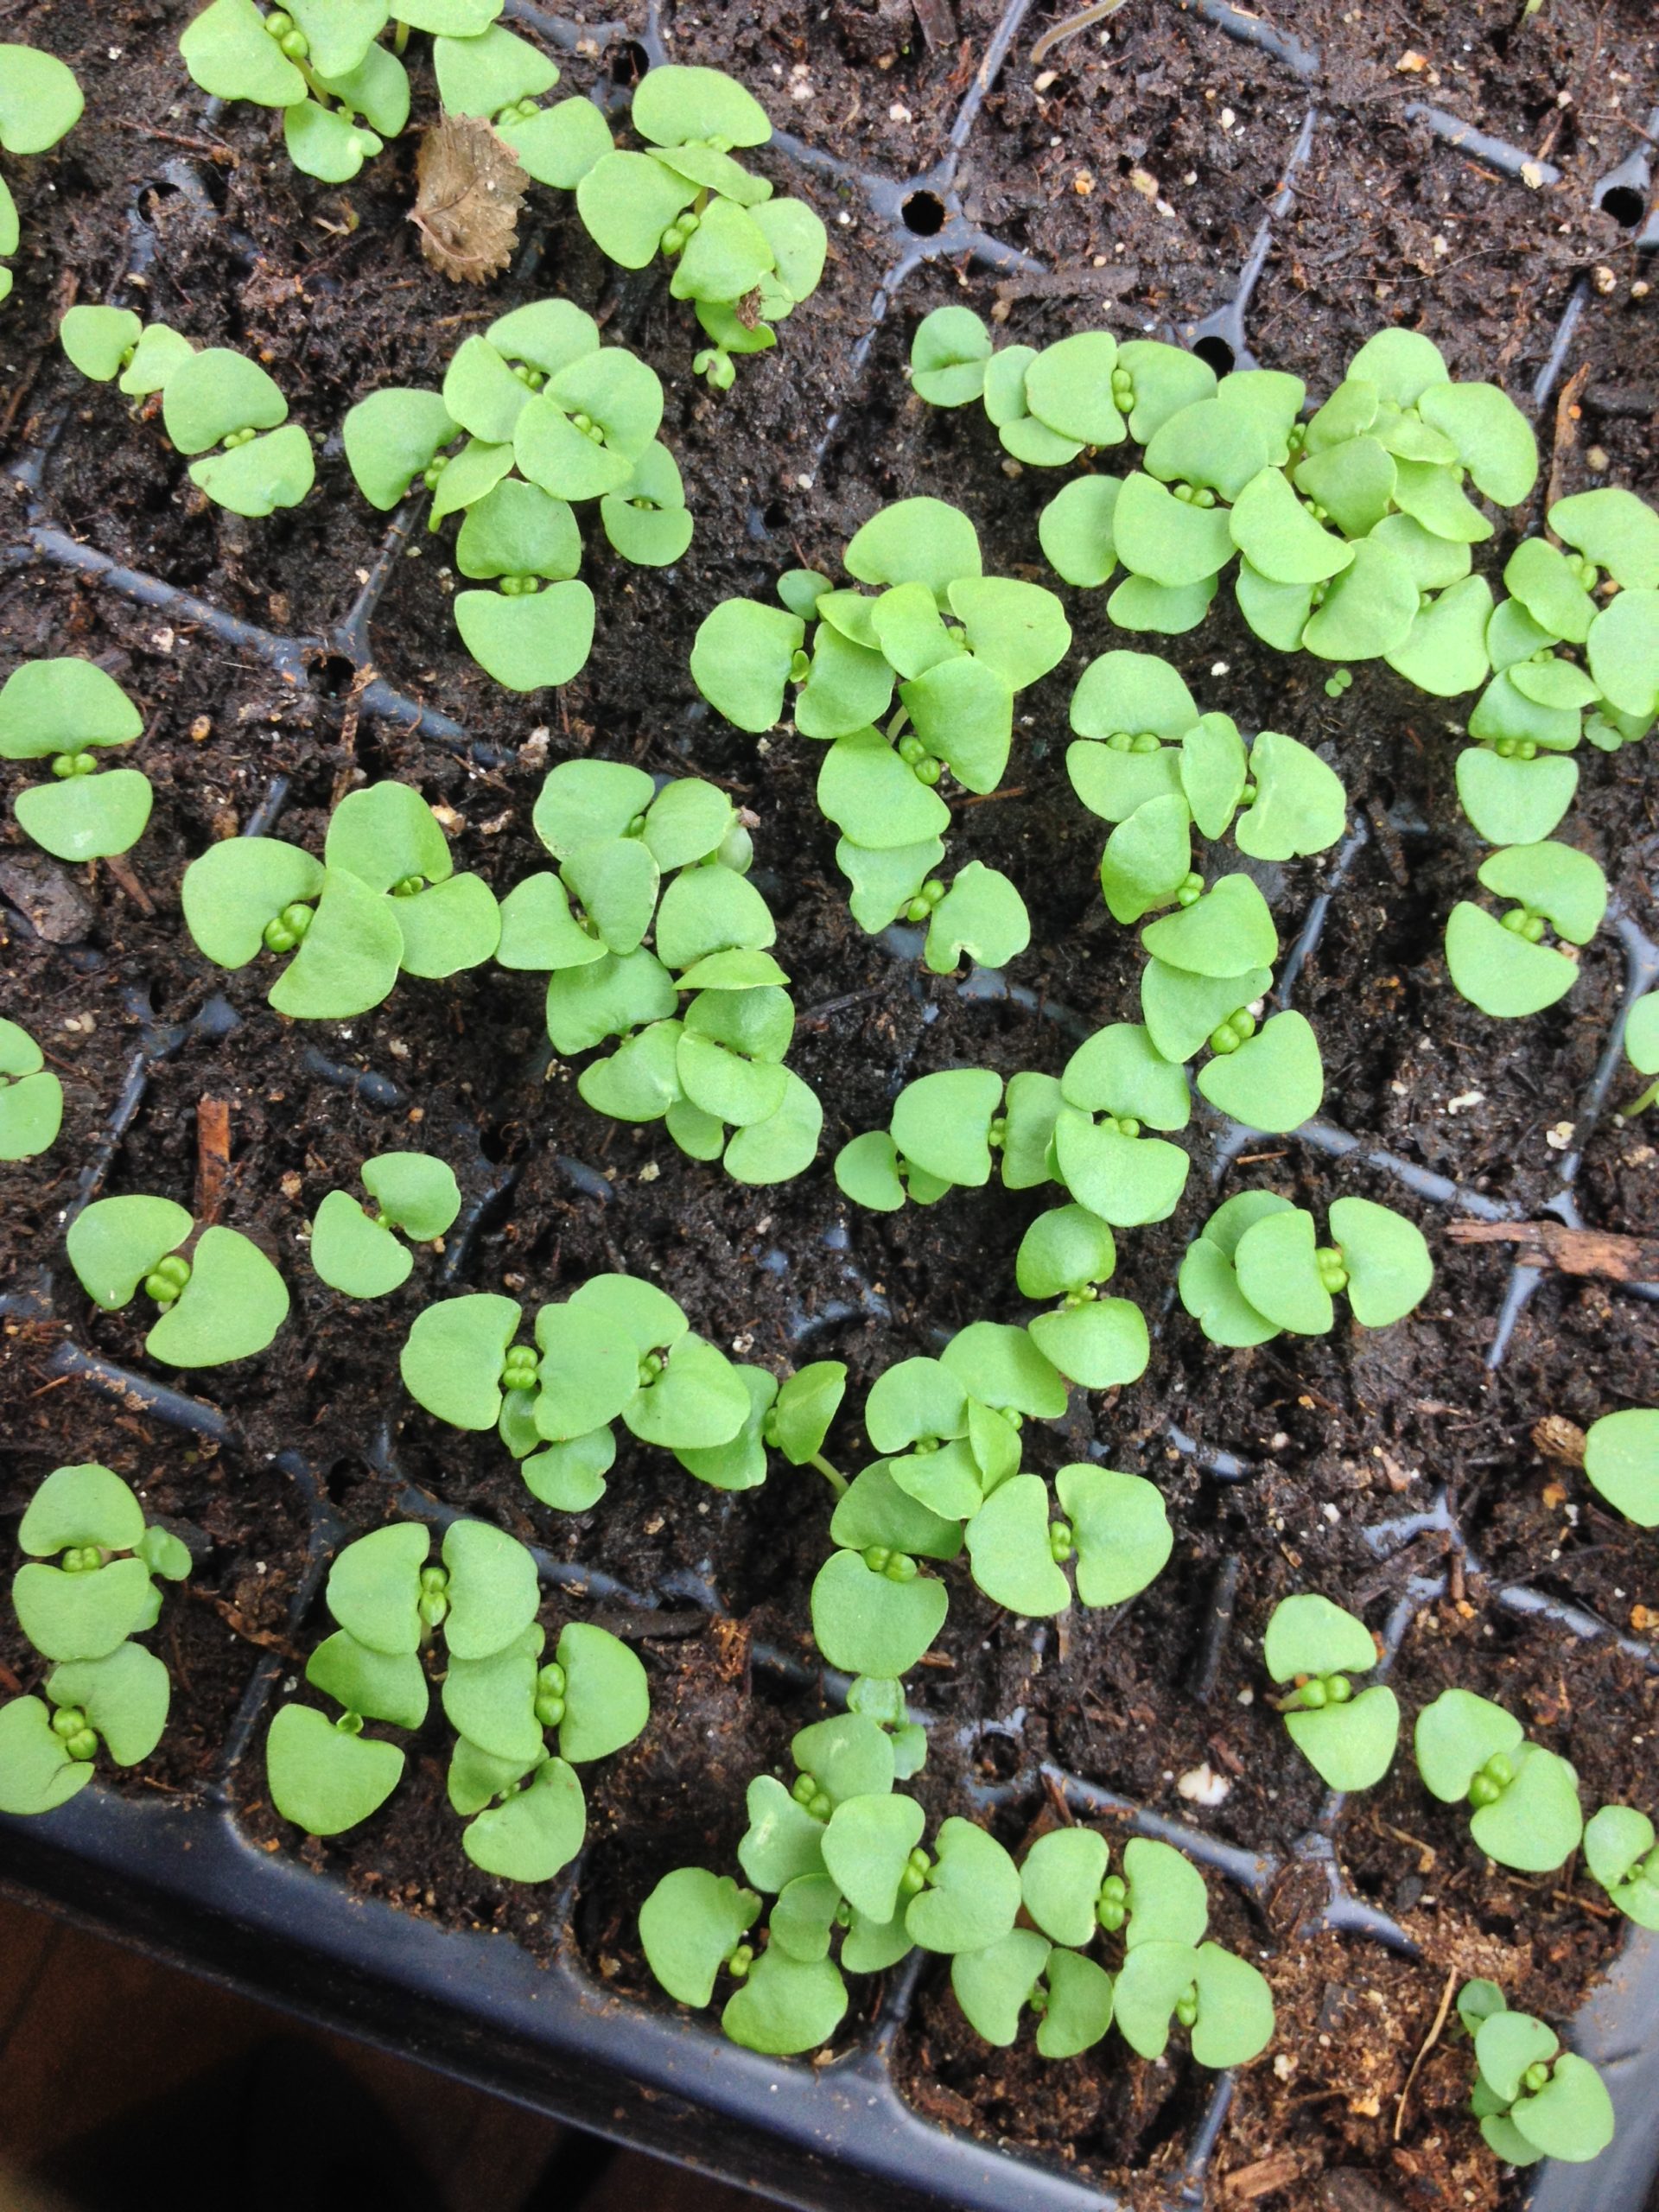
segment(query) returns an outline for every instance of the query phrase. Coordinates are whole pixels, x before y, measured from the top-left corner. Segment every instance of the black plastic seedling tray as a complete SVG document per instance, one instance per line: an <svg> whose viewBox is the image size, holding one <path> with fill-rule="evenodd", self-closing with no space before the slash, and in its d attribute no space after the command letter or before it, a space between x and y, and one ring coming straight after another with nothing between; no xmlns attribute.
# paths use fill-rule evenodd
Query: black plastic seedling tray
<svg viewBox="0 0 1659 2212"><path fill-rule="evenodd" d="M925 1967L919 1956L891 1979L881 2012L863 2039L828 2063L775 2062L735 2047L702 2024L610 1994L585 1968L570 1928L583 1863L570 1868L548 1916L563 1935L551 1962L539 1963L507 1937L442 1929L256 1846L234 1815L238 1768L259 1758L265 1722L289 1662L272 1655L256 1664L212 1781L188 1803L92 1788L44 1819L0 1821L0 1885L125 1942L569 2121L817 2212L868 2202L991 2212L1101 2212L1114 2201L1068 2170L934 2125L900 2100L888 2060ZM64 568L300 687L364 669L357 709L490 766L500 758L458 724L368 673L368 625L413 515L398 516L348 618L328 637L277 635L79 543L53 518L48 482L59 421L14 470L32 501L25 536L0 552L0 568ZM1039 264L972 225L956 191L959 163L1031 0L1012 0L976 66L939 162L915 178L873 175L783 132L772 143L785 158L859 194L891 257L848 365L842 410L855 403L868 346L912 273L941 256L998 270L1040 273ZM1592 2169L1541 2166L1529 2177L1533 2212L1638 2212L1659 2175L1659 1992L1654 1938L1636 1929L1572 2027L1572 2040L1604 2069L1619 2118L1614 2145ZM1032 1764L1015 1723L986 1715L979 1731L1013 1740L1014 1775L974 1791L983 1808L1049 1788L1077 1812L1170 1840L1258 1905L1290 1860L1323 1869L1325 1893L1313 1923L1412 1955L1406 1932L1347 1889L1334 1845L1339 1797L1281 1859L1251 1853L1129 1802L1088 1777ZM1302 40L1217 0L1178 0L1309 86L1311 104L1228 304L1166 330L1223 369L1252 362L1246 322L1252 291L1319 130L1319 57ZM67 1342L54 1361L143 1418L209 1440L235 1465L232 1424L213 1406L117 1368ZM1516 1211L1323 1122L1286 1141L1364 1167L1449 1215L1503 1220ZM1571 1224L1581 1153L1618 1072L1625 1009L1659 977L1659 948L1617 911L1627 981L1550 1208ZM238 1018L216 998L185 1029L148 1027L74 1204L94 1198L157 1066L198 1033L225 1035ZM302 1636L334 1549L351 1535L310 1465L289 1453L270 1468L303 1502L309 1534L290 1626ZM1659 246L1646 140L1592 191L1643 246ZM1219 2075L1166 2190L1170 2205L1199 2206L1232 2090ZM1414 104L1405 116L1500 175L1534 185L1540 164L1436 108ZM1285 964L1278 995L1287 1004L1368 834L1362 822L1335 857ZM398 1510L442 1523L448 1510L406 1480L372 1414L361 1452ZM1367 1533L1381 1559L1430 1529L1478 1573L1447 1501ZM1609 1636L1605 1624L1524 1586L1492 1589L1492 1603L1587 1639ZM600 1573L540 1555L548 1585L648 1612L669 1592L628 1591ZM390 1076L337 1065L313 1047L307 1068L376 1109L401 1107L405 1093ZM474 1231L511 1180L490 1168L446 1253L444 1280L463 1284ZM560 46L630 37L623 24L572 25L523 0L506 10ZM1255 1468L1171 1423L1166 1441L1213 1480L1246 1483ZM1531 397L1541 411L1560 382L1589 296L1579 286ZM961 987L969 996L1014 996L1047 1020L1086 1033L1065 1007L982 970ZM1489 1361L1501 1363L1539 1274L1517 1264L1498 1316ZM1198 1670L1213 1675L1230 1618L1236 1567L1218 1574ZM39 1319L51 1311L46 1273L0 1292L0 1315ZM1219 1184L1251 1134L1209 1116L1211 1181ZM1388 1626L1390 1654L1443 1579L1411 1579ZM603 1205L611 1192L596 1171L575 1160L559 1162L575 1195ZM820 1682L783 1654L756 1647L755 1663L804 1689ZM243 833L267 833L282 814L287 786L276 777ZM135 200L130 226L135 276L158 249ZM849 1299L879 1316L884 1303L849 1261ZM649 61L665 58L654 10L639 43ZM200 189L188 161L165 168L174 190ZM894 929L887 949L913 963L913 937ZM712 1605L715 1594L689 1582L671 1595ZM798 1317L802 1341L831 1314ZM1648 1646L1620 1639L1644 1665L1656 1665ZM815 448L821 458L839 416L830 416Z"/></svg>

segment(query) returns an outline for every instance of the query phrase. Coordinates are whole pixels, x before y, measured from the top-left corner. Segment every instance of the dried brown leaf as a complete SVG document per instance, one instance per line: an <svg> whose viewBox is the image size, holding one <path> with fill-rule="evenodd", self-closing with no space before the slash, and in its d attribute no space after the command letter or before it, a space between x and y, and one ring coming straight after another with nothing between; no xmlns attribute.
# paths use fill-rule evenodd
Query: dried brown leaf
<svg viewBox="0 0 1659 2212"><path fill-rule="evenodd" d="M421 233L421 250L428 261L454 280L480 283L507 267L518 236L518 218L527 185L517 156L485 119L447 115L423 134L417 161L417 196L410 218Z"/></svg>

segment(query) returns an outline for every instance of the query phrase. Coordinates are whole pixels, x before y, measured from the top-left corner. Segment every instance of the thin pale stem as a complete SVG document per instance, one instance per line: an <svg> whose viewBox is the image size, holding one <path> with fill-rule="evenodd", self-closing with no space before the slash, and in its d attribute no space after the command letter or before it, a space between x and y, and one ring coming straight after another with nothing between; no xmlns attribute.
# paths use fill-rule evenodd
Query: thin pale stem
<svg viewBox="0 0 1659 2212"><path fill-rule="evenodd" d="M808 1463L825 1477L838 1497L844 1495L849 1488L847 1480L823 1455L814 1453Z"/></svg>
<svg viewBox="0 0 1659 2212"><path fill-rule="evenodd" d="M1659 1081L1657 1081L1629 1104L1617 1109L1619 1118L1629 1119L1635 1117L1659 1100Z"/></svg>

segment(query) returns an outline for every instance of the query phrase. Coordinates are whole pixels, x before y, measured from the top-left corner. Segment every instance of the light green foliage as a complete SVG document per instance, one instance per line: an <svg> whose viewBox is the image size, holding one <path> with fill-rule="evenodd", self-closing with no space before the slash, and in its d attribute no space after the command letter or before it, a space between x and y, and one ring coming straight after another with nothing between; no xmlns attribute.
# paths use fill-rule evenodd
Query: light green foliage
<svg viewBox="0 0 1659 2212"><path fill-rule="evenodd" d="M67 657L24 663L13 669L0 689L0 760L49 761L53 780L23 787L13 798L13 812L27 836L56 859L76 862L124 854L138 841L151 813L152 787L143 772L128 767L99 771L99 751L132 744L143 734L143 716L112 677L87 659Z"/></svg>
<svg viewBox="0 0 1659 2212"><path fill-rule="evenodd" d="M1575 1770L1567 1760L1526 1739L1521 1724L1502 1707L1463 1688L1444 1691L1418 1714L1414 1733L1415 1758L1426 1787L1444 1802L1471 1805L1471 1834L1478 1847L1501 1863L1525 1872L1548 1872L1560 1866L1580 1842L1583 1827Z"/></svg>
<svg viewBox="0 0 1659 2212"><path fill-rule="evenodd" d="M1169 1844L1135 1837L1124 1848L1122 1873L1109 1873L1108 1844L1095 1831L1070 1827L1051 1830L1033 1845L1020 1869L1021 1901L1042 1937L1015 1933L954 1962L951 1985L970 2020L993 2044L1012 2044L1024 2008L1039 2016L1037 2046L1044 2056L1069 2056L1097 2042L1115 2019L1131 2046L1147 2057L1162 2055L1173 2018L1192 2030L1194 2057L1211 2067L1245 2063L1264 2047L1273 2031L1273 2008L1265 1982L1254 1967L1203 1940L1209 1914L1204 1879L1192 1862ZM1116 1981L1084 1953L1101 1931L1122 1938L1124 1957Z"/></svg>
<svg viewBox="0 0 1659 2212"><path fill-rule="evenodd" d="M1644 1076L1659 1077L1659 992L1649 990L1630 1007L1625 1026L1624 1050L1631 1065ZM1654 1083L1637 1098L1618 1110L1627 1119L1646 1109L1659 1096L1659 1083Z"/></svg>
<svg viewBox="0 0 1659 2212"><path fill-rule="evenodd" d="M260 1249L239 1232L215 1224L198 1230L189 1211L169 1199L134 1194L96 1200L77 1213L66 1236L66 1254L82 1287L98 1306L111 1312L127 1306L140 1289L161 1310L144 1341L149 1355L166 1364L185 1368L217 1366L266 1351L289 1315L289 1296L280 1273Z"/></svg>
<svg viewBox="0 0 1659 2212"><path fill-rule="evenodd" d="M423 1656L443 1638L442 1709L456 1736L448 1780L451 1806L467 1822L461 1847L483 1871L518 1882L549 1881L575 1855L586 1830L585 1802L574 1765L609 1756L638 1737L650 1716L645 1672L635 1654L607 1631L583 1622L566 1623L551 1660L543 1663L545 1633L536 1619L541 1599L533 1558L523 1546L488 1523L457 1519L444 1533L439 1562L429 1560L431 1534L422 1523L391 1523L345 1547L332 1565L325 1599L338 1628L311 1655L306 1681L343 1708L334 1721L314 1706L290 1704L278 1710L266 1739L267 1778L277 1811L315 1835L331 1835L361 1823L387 1800L402 1777L406 1755L396 1742L363 1733L369 1720L408 1732L423 1725L430 1701Z"/></svg>
<svg viewBox="0 0 1659 2212"><path fill-rule="evenodd" d="M1575 2054L1563 2051L1555 2034L1541 2019L1508 2010L1502 1991L1489 1981L1466 1983L1458 1998L1459 2015L1473 2042L1477 2069L1469 2107L1490 2149L1508 2165L1527 2167L1546 2156L1569 2163L1588 2163L1611 2143L1615 2131L1612 2101L1597 2069Z"/></svg>
<svg viewBox="0 0 1659 2212"><path fill-rule="evenodd" d="M65 353L83 373L98 381L118 380L118 389L136 399L161 392L162 424L175 448L191 459L190 480L207 497L238 516L259 519L302 501L315 483L315 467L311 437L302 425L288 422L287 399L264 368L230 347L198 349L164 323L144 326L129 311L86 306L67 311L59 331Z"/></svg>
<svg viewBox="0 0 1659 2212"><path fill-rule="evenodd" d="M182 1541L158 1524L147 1524L140 1500L122 1478L99 1464L60 1467L42 1481L22 1516L17 1543L29 1558L13 1580L12 1601L20 1626L36 1651L54 1663L44 1683L44 1697L20 1697L0 1707L0 1812L27 1815L50 1811L89 1782L100 1742L118 1766L135 1766L151 1755L164 1732L171 1695L168 1669L156 1655L132 1639L156 1626L162 1600L155 1578L177 1582L190 1573L191 1558Z"/></svg>
<svg viewBox="0 0 1659 2212"><path fill-rule="evenodd" d="M73 71L55 55L22 44L0 42L0 148L11 155L31 156L50 149L73 127L83 111L83 97ZM16 206L3 177L0 175L0 257L16 254L21 242ZM14 278L0 259L0 302L10 294Z"/></svg>
<svg viewBox="0 0 1659 2212"><path fill-rule="evenodd" d="M44 1056L38 1044L20 1025L0 1017L0 1163L34 1158L48 1151L56 1141L61 1126L63 1106L62 1085L57 1075L45 1067Z"/></svg>
<svg viewBox="0 0 1659 2212"><path fill-rule="evenodd" d="M283 840L263 837L229 838L210 847L187 868L181 892L186 924L200 952L220 967L240 969L266 952L292 957L267 994L277 1012L302 1020L346 1020L384 1001L402 974L437 980L480 964L495 952L502 926L495 898L480 876L455 874L447 840L430 808L410 785L384 781L346 793L330 817L321 861Z"/></svg>
<svg viewBox="0 0 1659 2212"><path fill-rule="evenodd" d="M1018 891L1000 872L973 862L950 884L937 874L950 814L938 788L947 772L969 791L995 791L1009 759L1015 695L1049 671L1068 650L1071 632L1058 599L1039 586L984 574L977 537L965 514L933 498L913 498L880 511L857 531L845 550L847 572L873 591L835 588L817 571L788 571L778 585L782 608L752 601L724 601L703 620L693 647L690 672L702 695L735 726L760 734L779 722L791 686L796 732L828 746L817 785L819 809L841 833L836 858L851 885L854 917L872 933L900 918L928 926L925 957L936 973L950 973L963 952L987 967L999 965L1027 949L1030 924Z"/></svg>
<svg viewBox="0 0 1659 2212"><path fill-rule="evenodd" d="M180 37L180 52L194 81L212 94L282 111L286 149L296 167L326 183L346 182L408 123L411 88L402 55L410 29L429 33L439 93L445 112L489 118L533 175L541 176L551 153L543 133L557 111L539 111L535 99L558 82L559 70L538 48L497 23L502 0L417 0L395 9L385 0L290 0L285 7L264 11L249 0L211 0Z"/></svg>
<svg viewBox="0 0 1659 2212"><path fill-rule="evenodd" d="M952 407L980 397L1005 448L1027 466L1058 467L1130 440L1144 448L1141 467L1076 478L1048 506L1039 526L1045 554L1068 583L1100 588L1122 569L1106 610L1119 628L1179 634L1201 622L1222 575L1237 556L1236 598L1247 622L1270 645L1343 662L1383 657L1419 686L1444 697L1478 686L1489 670L1484 633L1491 590L1467 573L1466 547L1491 537L1493 526L1465 493L1465 481L1497 505L1516 505L1529 494L1538 470L1535 442L1525 417L1494 385L1452 385L1436 350L1416 334L1386 329L1358 351L1339 389L1305 423L1301 382L1277 372L1239 371L1220 378L1196 356L1160 342L1080 332L1040 351L1019 343L994 352L990 331L967 310L952 307L924 318L912 340L912 380L924 399Z"/></svg>
<svg viewBox="0 0 1659 2212"><path fill-rule="evenodd" d="M1546 942L1549 931L1575 947L1589 943L1604 918L1609 892L1601 868L1591 856L1566 844L1547 841L1505 848L1489 855L1478 871L1484 887L1512 902L1500 916L1465 900L1453 906L1446 933L1446 969L1459 994L1491 1016L1518 1019L1539 1012L1564 995L1576 980L1577 962Z"/></svg>
<svg viewBox="0 0 1659 2212"><path fill-rule="evenodd" d="M641 769L585 758L560 763L547 777L532 819L559 869L528 877L502 903L501 965L548 972L547 1025L556 1050L571 1055L617 1038L620 1048L582 1071L577 1088L594 1109L630 1122L661 1122L680 1148L696 1159L721 1159L735 1180L760 1185L798 1175L815 1158L823 1118L815 1094L784 1065L795 1025L785 975L770 951L777 930L765 900L746 875L753 854L747 832L721 791L696 779L673 779L658 788Z"/></svg>
<svg viewBox="0 0 1659 2212"><path fill-rule="evenodd" d="M311 1227L310 1258L317 1274L332 1287L356 1300L384 1296L406 1281L413 1268L413 1255L392 1232L400 1229L412 1243L429 1243L442 1237L460 1211L461 1196L452 1169L445 1162L422 1153L395 1152L364 1161L361 1179L378 1210L372 1217L348 1192L331 1191L324 1198Z"/></svg>
<svg viewBox="0 0 1659 2212"><path fill-rule="evenodd" d="M1351 1676L1372 1670L1378 1658L1370 1630L1352 1614L1315 1593L1300 1593L1280 1601L1268 1622L1263 1644L1263 1661L1274 1682L1295 1685L1288 1696L1278 1702L1292 1740L1330 1788L1344 1791L1370 1789L1383 1777L1392 1762L1399 1732L1399 1704L1391 1688L1378 1684L1356 1690Z"/></svg>
<svg viewBox="0 0 1659 2212"><path fill-rule="evenodd" d="M1421 1304L1433 1281L1433 1264L1423 1233L1401 1215L1366 1199L1346 1198L1333 1201L1329 1214L1331 1243L1319 1245L1313 1217L1274 1192L1255 1191L1238 1193L1213 1213L1184 1256L1178 1282L1182 1302L1212 1342L1236 1347L1261 1344L1283 1330L1298 1334L1325 1334L1335 1325L1334 1294L1345 1291L1356 1321L1366 1328L1387 1327Z"/></svg>
<svg viewBox="0 0 1659 2212"><path fill-rule="evenodd" d="M757 100L733 79L715 69L665 63L649 71L635 91L630 120L643 146L619 149L591 104L572 99L519 123L506 116L505 135L531 175L547 184L575 192L579 218L601 251L626 269L645 269L661 254L671 268L671 293L692 302L707 342L692 365L716 391L730 388L737 359L775 346L777 325L817 289L827 253L827 237L817 214L802 200L774 198L772 186L734 158L734 151L767 143L772 125Z"/></svg>
<svg viewBox="0 0 1659 2212"><path fill-rule="evenodd" d="M1633 1408L1603 1415L1586 1432L1584 1463L1586 1477L1599 1494L1630 1521L1643 1528L1659 1526L1659 1409Z"/></svg>
<svg viewBox="0 0 1659 2212"><path fill-rule="evenodd" d="M688 1471L715 1488L743 1490L766 1479L767 1447L777 1447L793 1465L816 1466L839 1489L842 1479L820 1454L845 1384L845 1368L838 1362L815 1363L779 1385L762 1370L734 1366L712 1343L691 1332L681 1307L654 1286L635 1276L594 1276L534 1316L534 1346L516 1341L524 1313L515 1300L480 1292L438 1300L416 1315L399 1357L410 1395L436 1418L462 1430L497 1429L535 1496L559 1511L586 1511L600 1501L617 1450L612 1425L619 1421L639 1440L672 1452Z"/></svg>
<svg viewBox="0 0 1659 2212"><path fill-rule="evenodd" d="M594 632L594 594L578 575L583 552L575 505L598 500L601 524L613 551L634 564L666 568L683 556L693 531L677 464L658 439L664 399L656 372L622 346L602 346L594 319L568 301L550 297L510 311L462 342L448 364L441 391L390 386L370 394L349 410L342 429L347 462L364 496L385 512L423 488L433 493L428 526L435 532L451 514L464 515L455 545L455 566L475 587L455 594L456 625L472 657L505 688L525 693L569 682L587 662Z"/></svg>
<svg viewBox="0 0 1659 2212"><path fill-rule="evenodd" d="M0 44L0 148L16 156L38 155L56 144L79 121L84 105L80 89L70 68L54 55L23 44Z"/></svg>
<svg viewBox="0 0 1659 2212"><path fill-rule="evenodd" d="M1611 1805L1601 1807L1586 1825L1583 1840L1586 1870L1624 1914L1642 1927L1659 1931L1659 1852L1656 1852L1656 1832L1649 1816L1632 1808Z"/></svg>

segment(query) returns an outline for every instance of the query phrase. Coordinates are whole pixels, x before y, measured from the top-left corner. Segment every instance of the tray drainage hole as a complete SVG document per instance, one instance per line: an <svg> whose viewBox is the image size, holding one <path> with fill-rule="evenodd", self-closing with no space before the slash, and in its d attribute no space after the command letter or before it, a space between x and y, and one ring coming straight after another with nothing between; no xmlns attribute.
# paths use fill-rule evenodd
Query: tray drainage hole
<svg viewBox="0 0 1659 2212"><path fill-rule="evenodd" d="M946 218L944 203L938 194L930 190L918 190L907 196L901 205L901 215L906 226L912 234L925 237L937 236L944 228Z"/></svg>
<svg viewBox="0 0 1659 2212"><path fill-rule="evenodd" d="M1632 185L1618 184L1609 187L1602 194L1599 203L1601 210L1611 217L1622 228L1631 229L1640 224L1646 211L1644 195Z"/></svg>
<svg viewBox="0 0 1659 2212"><path fill-rule="evenodd" d="M349 692L357 677L357 669L354 661L341 654L330 654L324 660L318 672L318 682L325 696L332 699L340 699Z"/></svg>
<svg viewBox="0 0 1659 2212"><path fill-rule="evenodd" d="M1212 368L1219 377L1231 372L1236 364L1236 350L1225 339L1217 334L1210 334L1198 338L1192 348L1193 353Z"/></svg>

